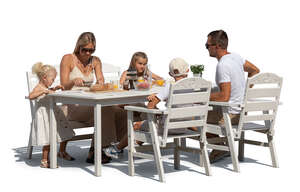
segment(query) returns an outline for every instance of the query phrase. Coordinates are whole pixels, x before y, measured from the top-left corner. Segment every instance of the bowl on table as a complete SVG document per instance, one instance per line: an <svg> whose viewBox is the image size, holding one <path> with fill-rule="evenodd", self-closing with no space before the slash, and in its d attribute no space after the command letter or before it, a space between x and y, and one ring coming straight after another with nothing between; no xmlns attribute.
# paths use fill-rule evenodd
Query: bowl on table
<svg viewBox="0 0 300 192"><path fill-rule="evenodd" d="M138 90L149 90L151 87L150 83L149 83L146 81L141 81L143 82L136 81L135 84L135 89Z"/></svg>

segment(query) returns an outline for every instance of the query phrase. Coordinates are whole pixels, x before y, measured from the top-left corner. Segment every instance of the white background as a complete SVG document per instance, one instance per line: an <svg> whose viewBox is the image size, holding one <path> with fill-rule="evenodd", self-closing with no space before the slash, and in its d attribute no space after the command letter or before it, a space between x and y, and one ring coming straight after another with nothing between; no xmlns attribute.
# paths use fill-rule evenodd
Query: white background
<svg viewBox="0 0 300 192"><path fill-rule="evenodd" d="M134 1L130 0L122 1L92 1L88 0L76 1L34 1L30 0L22 1L11 0L0 2L0 16L1 94L1 156L0 173L2 177L1 188L9 187L5 190L26 189L33 187L33 191L45 191L110 190L117 191L135 186L141 187L132 189L142 191L143 186L145 190L167 190L171 188L175 190L191 188L187 190L224 190L241 191L287 189L294 192L297 187L299 164L299 145L295 136L299 135L297 98L299 60L299 7L296 1L228 1L192 1L188 0L182 1L169 0L151 1ZM214 81L214 73L217 60L209 57L208 53L204 46L207 35L211 30L224 29L229 37L229 45L228 50L239 54L260 68L262 72L273 72L283 77L284 81L281 99L283 103L279 110L276 128L276 141L279 157L280 169L274 169L268 166L252 163L242 166L240 175L220 168L211 167L214 175L210 177L188 172L179 173L175 171L167 175L167 184L162 184L158 182L137 176L132 178L111 168L103 169L103 177L97 178L81 170L74 169L47 170L31 167L17 160L12 149L26 146L29 132L30 112L28 103L24 98L27 93L25 74L35 62L41 61L47 64L59 65L61 59L64 54L73 52L77 38L82 32L90 31L95 34L97 41L97 49L95 53L102 61L121 66L124 70L128 65L133 53L137 51L143 51L147 53L152 71L167 78L169 60L175 57L181 57L191 64L205 64L204 78ZM261 149L268 154L260 160L266 164L270 165L271 161L267 150ZM253 148L255 156L255 150L261 148ZM257 155L254 159L260 159Z"/></svg>

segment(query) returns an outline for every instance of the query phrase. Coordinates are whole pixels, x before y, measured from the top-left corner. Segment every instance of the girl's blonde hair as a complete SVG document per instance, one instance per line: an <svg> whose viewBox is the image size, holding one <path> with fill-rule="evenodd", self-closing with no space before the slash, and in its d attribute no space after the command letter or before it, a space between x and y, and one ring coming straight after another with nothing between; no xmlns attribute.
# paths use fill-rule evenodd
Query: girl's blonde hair
<svg viewBox="0 0 300 192"><path fill-rule="evenodd" d="M84 47L85 46L90 43L92 43L94 47L95 50L96 48L96 40L94 34L91 32L85 32L81 34L78 39L73 53L75 54L79 54L80 50L80 48Z"/></svg>
<svg viewBox="0 0 300 192"><path fill-rule="evenodd" d="M32 67L32 73L37 75L39 79L40 79L46 75L49 71L53 71L56 72L56 71L55 67L54 67L50 65L45 65L41 62L39 62L35 63Z"/></svg>
<svg viewBox="0 0 300 192"><path fill-rule="evenodd" d="M140 57L146 59L146 63L148 63L148 58L146 54L147 53L141 52L137 52L133 54L128 70L136 70L136 68L135 64L138 58Z"/></svg>

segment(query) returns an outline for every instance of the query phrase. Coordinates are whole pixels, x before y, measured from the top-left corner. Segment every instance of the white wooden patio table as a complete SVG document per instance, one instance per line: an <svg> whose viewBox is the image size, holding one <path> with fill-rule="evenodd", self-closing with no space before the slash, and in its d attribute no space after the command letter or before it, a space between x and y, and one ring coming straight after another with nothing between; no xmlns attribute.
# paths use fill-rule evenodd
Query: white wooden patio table
<svg viewBox="0 0 300 192"><path fill-rule="evenodd" d="M56 137L57 131L53 124L54 117L53 108L56 103L69 104L74 104L85 105L94 107L94 116L95 138L94 148L95 150L95 176L101 176L101 106L110 106L120 104L130 104L134 103L145 102L147 96L154 93L158 93L161 88L155 86L149 90L145 91L139 91L135 90L116 92L106 92L102 93L100 92L96 93L83 91L73 91L73 90L57 92L49 95L50 109L50 168L57 168L57 142Z"/></svg>

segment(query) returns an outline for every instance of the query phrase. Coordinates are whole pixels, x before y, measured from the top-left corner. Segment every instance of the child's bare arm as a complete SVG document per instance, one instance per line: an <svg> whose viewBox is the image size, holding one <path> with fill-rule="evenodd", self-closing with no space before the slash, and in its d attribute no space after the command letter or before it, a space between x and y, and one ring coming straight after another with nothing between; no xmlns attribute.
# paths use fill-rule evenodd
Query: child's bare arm
<svg viewBox="0 0 300 192"><path fill-rule="evenodd" d="M29 98L30 100L35 99L40 96L44 94L52 93L55 91L44 89L39 88L41 87L36 86L29 95Z"/></svg>
<svg viewBox="0 0 300 192"><path fill-rule="evenodd" d="M156 106L160 101L160 99L155 95L157 94L153 94L149 96L147 97L149 98L147 98L149 102L147 106L148 109L152 109L156 108Z"/></svg>
<svg viewBox="0 0 300 192"><path fill-rule="evenodd" d="M62 85L58 85L53 88L51 88L49 89L53 91L60 90L58 89L64 90L64 87Z"/></svg>
<svg viewBox="0 0 300 192"><path fill-rule="evenodd" d="M152 77L154 80L158 80L163 79L163 78L153 73L152 72Z"/></svg>

